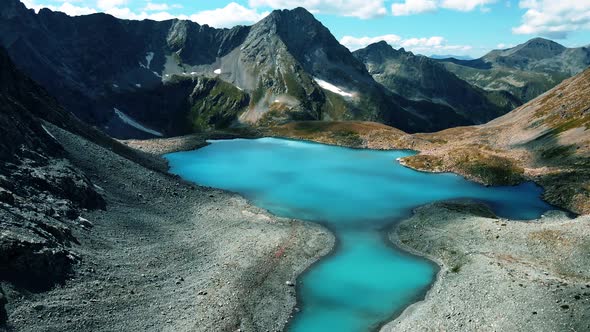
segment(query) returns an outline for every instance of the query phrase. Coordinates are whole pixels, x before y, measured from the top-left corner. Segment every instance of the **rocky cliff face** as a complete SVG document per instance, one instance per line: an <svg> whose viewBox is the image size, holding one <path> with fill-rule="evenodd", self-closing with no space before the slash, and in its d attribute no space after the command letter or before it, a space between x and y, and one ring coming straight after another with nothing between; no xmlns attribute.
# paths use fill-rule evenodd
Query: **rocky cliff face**
<svg viewBox="0 0 590 332"><path fill-rule="evenodd" d="M289 11L275 11L254 26L229 29L215 29L192 22L175 20L161 22L120 20L105 14L71 17L45 9L36 14L16 0L6 0L0 10L0 40L19 67L55 95L62 104L83 120L119 137L152 137L155 132L165 136L239 123L249 125L274 124L297 120L347 120L356 119L380 121L408 131L430 131L472 122L446 105L434 104L427 100L413 101L385 89L368 74L363 64L335 39L326 28L304 9L300 8ZM216 78L247 94L248 104L244 106L242 95L230 102L203 94L194 94L186 85L186 78L196 81ZM159 101L144 96L166 90L162 97L178 99L174 101ZM195 113L207 115L208 119L197 126L193 124ZM116 110L124 112L127 119L123 121ZM169 106L166 110L158 110L153 105ZM194 96L200 96L207 100L197 100ZM135 100L130 106L128 100Z"/></svg>
<svg viewBox="0 0 590 332"><path fill-rule="evenodd" d="M61 146L50 133L41 118L52 119L58 122L69 117L46 92L35 83L17 71L4 51L0 49L0 230L0 280L13 283L19 287L32 290L42 290L61 282L71 274L71 266L78 258L69 246L77 240L72 236L71 227L80 227L79 210L84 209L97 209L105 207L105 202L87 177L70 164ZM0 307L4 305L6 301L0 289ZM1 307L0 309L0 325L6 317Z"/></svg>
<svg viewBox="0 0 590 332"><path fill-rule="evenodd" d="M7 0L0 10L3 19L0 23L0 39L19 68L45 87L69 110L85 121L103 128L117 118L114 104L118 99L131 93L159 88L166 82L175 83L174 76L193 77L203 73L204 69L196 70L199 65L210 64L236 47L243 41L249 29L245 27L221 30L177 20L164 22L120 20L108 15L100 14L81 17L69 17L64 14L42 9L37 15L16 0ZM148 103L139 101L129 115L146 126L168 126L167 122L154 124L150 115L139 112ZM170 115L169 121L178 120ZM209 72L213 77L213 68Z"/></svg>
<svg viewBox="0 0 590 332"><path fill-rule="evenodd" d="M568 48L549 40L541 38L535 38L513 48L492 51L479 59L473 60L466 60L446 59L440 60L445 66L449 70L470 83L489 91L508 91L522 101L527 102L555 86L565 79L581 72L590 65L590 51L589 47Z"/></svg>
<svg viewBox="0 0 590 332"><path fill-rule="evenodd" d="M487 92L479 88L473 86L457 77L443 66L430 58L413 54L402 49L396 50L385 42L379 42L354 52L354 56L364 63L368 71L374 78L378 82L393 92L414 100L423 100L448 106L452 108L456 113L474 123L483 123L508 112L520 104L516 98L512 98L508 95Z"/></svg>

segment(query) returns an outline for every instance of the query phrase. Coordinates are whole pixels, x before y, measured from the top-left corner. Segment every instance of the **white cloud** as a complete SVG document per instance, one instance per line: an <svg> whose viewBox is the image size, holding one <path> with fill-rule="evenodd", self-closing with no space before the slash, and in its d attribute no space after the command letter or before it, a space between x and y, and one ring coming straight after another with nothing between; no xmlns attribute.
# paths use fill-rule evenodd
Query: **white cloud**
<svg viewBox="0 0 590 332"><path fill-rule="evenodd" d="M558 1L550 0L520 0L519 7L527 10L522 18L522 24L512 29L514 34L537 34L555 38L565 38L569 32L590 29L590 1L586 0L562 0Z"/></svg>
<svg viewBox="0 0 590 332"><path fill-rule="evenodd" d="M104 10L108 10L110 9L119 7L126 4L129 0L97 0L96 5L99 9Z"/></svg>
<svg viewBox="0 0 590 332"><path fill-rule="evenodd" d="M95 9L87 7L76 6L68 2L64 2L63 4L52 10L56 11L60 11L65 13L71 16L75 16L86 15L92 14L97 12Z"/></svg>
<svg viewBox="0 0 590 332"><path fill-rule="evenodd" d="M479 7L482 11L489 11L489 8L485 7L485 6L496 2L496 0L443 0L440 5L443 8L466 12L471 11Z"/></svg>
<svg viewBox="0 0 590 332"><path fill-rule="evenodd" d="M405 39L399 36L390 34L390 35L377 36L373 37L360 37L346 36L341 39L340 43L347 47L352 51L368 46L370 44L378 42L383 40L395 48L403 47L407 50L417 53L428 55L435 54L441 52L447 52L451 51L457 55L462 55L473 49L471 46L463 45L452 45L448 44L444 37L436 36L421 38L409 38Z"/></svg>
<svg viewBox="0 0 590 332"><path fill-rule="evenodd" d="M165 20L176 18L177 16L170 14L166 12L146 13L145 11L137 13L126 7L111 7L103 12L122 19L135 20L141 20L148 19L160 21Z"/></svg>
<svg viewBox="0 0 590 332"><path fill-rule="evenodd" d="M251 24L260 20L269 14L268 12L258 13L256 9L250 9L233 2L222 8L211 10L202 11L198 13L191 15L190 19L200 24L207 24L211 26L220 28L223 27L231 27L240 24Z"/></svg>
<svg viewBox="0 0 590 332"><path fill-rule="evenodd" d="M303 7L314 13L333 14L344 16L350 16L365 19L383 16L387 14L387 10L385 6L385 0L249 0L249 5L254 8L263 7L269 7L275 9L283 9L288 8Z"/></svg>
<svg viewBox="0 0 590 332"><path fill-rule="evenodd" d="M174 18L194 21L200 24L207 24L214 27L231 27L240 24L252 24L260 20L269 14L268 12L259 13L256 9L250 9L233 2L222 8L198 12L191 15L178 15L172 14L167 10L181 8L183 6L176 4L169 5L165 3L157 3L147 2L146 6L140 11L136 11L124 6L129 0L96 0L96 6L101 11L122 19L137 20L149 19L159 21L174 19ZM35 9L37 11L43 8L48 8L54 11L60 11L72 16L91 14L99 11L93 8L73 6L70 2L65 2L59 6L41 4L37 4L34 0L23 0L23 3L29 8Z"/></svg>
<svg viewBox="0 0 590 332"><path fill-rule="evenodd" d="M165 11L170 9L170 7L168 4L164 3L156 3L148 2L144 10L149 11Z"/></svg>
<svg viewBox="0 0 590 332"><path fill-rule="evenodd" d="M458 11L468 12L479 8L482 12L487 12L491 9L487 5L495 3L498 0L404 0L404 2L393 3L391 7L394 16L403 16L417 14L434 11L440 8Z"/></svg>
<svg viewBox="0 0 590 332"><path fill-rule="evenodd" d="M394 16L405 16L409 15L422 13L437 10L437 5L436 1L432 0L407 0L403 3L396 3L392 4L392 12Z"/></svg>
<svg viewBox="0 0 590 332"><path fill-rule="evenodd" d="M366 47L371 44L376 43L380 41L385 41L392 45L396 45L403 39L399 36L394 34L389 34L375 37L362 37L344 36L340 41L341 44L345 46L351 50L355 50Z"/></svg>
<svg viewBox="0 0 590 332"><path fill-rule="evenodd" d="M33 0L22 0L23 4L29 9L33 9L38 12L41 8L47 8L53 11L57 11L65 13L71 16L76 16L92 14L98 12L92 8L73 5L71 2L80 2L76 0L64 1L60 6L48 5L42 5L38 4Z"/></svg>

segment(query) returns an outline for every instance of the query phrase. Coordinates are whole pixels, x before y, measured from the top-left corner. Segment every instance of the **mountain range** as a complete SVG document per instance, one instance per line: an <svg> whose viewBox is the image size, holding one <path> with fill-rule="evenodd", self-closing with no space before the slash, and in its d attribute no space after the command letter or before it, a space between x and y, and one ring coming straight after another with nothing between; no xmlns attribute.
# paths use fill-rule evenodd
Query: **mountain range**
<svg viewBox="0 0 590 332"><path fill-rule="evenodd" d="M438 55L439 54L435 54L428 56L433 59L447 59L452 58L460 60L473 60L474 58L470 56L465 56L448 54L444 54Z"/></svg>
<svg viewBox="0 0 590 332"><path fill-rule="evenodd" d="M487 91L472 85L462 80L448 70L442 65L430 58L408 52L403 49L396 50L384 41L372 44L363 49L356 51L352 54L365 64L367 70L375 80L391 91L413 100L426 100L431 102L449 106L458 114L470 120L471 123L483 123L508 112L514 108L520 105L520 101L508 93L501 91Z"/></svg>
<svg viewBox="0 0 590 332"><path fill-rule="evenodd" d="M130 21L103 14L72 17L45 8L36 13L16 0L5 0L0 5L0 43L20 69L48 90L68 110L84 121L117 138L144 138L177 135L231 127L263 127L303 120L358 120L379 122L410 132L430 132L456 126L483 123L507 112L579 71L588 63L587 48L567 49L553 42L534 40L513 49L492 52L478 60L434 59L395 49L382 42L352 53L337 41L328 29L305 9L277 10L252 26L237 26L231 29L218 29L188 21Z"/></svg>
<svg viewBox="0 0 590 332"><path fill-rule="evenodd" d="M482 122L506 111L508 107L493 108L484 116L468 114L463 107L430 98L407 97L378 83L359 59L337 41L331 33L305 9L275 11L253 26L238 26L231 29L216 29L189 21L171 20L162 22L121 20L105 14L71 17L45 8L36 13L16 0L7 0L0 4L0 41L19 68L45 87L68 109L84 121L100 128L116 137L146 137L179 135L196 131L233 126L267 125L299 120L369 120L382 122L410 132L438 130L454 126ZM475 104L489 104L483 96L477 95Z"/></svg>
<svg viewBox="0 0 590 332"><path fill-rule="evenodd" d="M437 60L444 64L447 69L468 82L483 89L490 91L508 91L523 102L529 101L555 86L565 79L581 72L590 65L590 48L586 47L572 48L567 48L553 41L541 38L535 38L512 48L492 51L478 59L472 60L444 59Z"/></svg>

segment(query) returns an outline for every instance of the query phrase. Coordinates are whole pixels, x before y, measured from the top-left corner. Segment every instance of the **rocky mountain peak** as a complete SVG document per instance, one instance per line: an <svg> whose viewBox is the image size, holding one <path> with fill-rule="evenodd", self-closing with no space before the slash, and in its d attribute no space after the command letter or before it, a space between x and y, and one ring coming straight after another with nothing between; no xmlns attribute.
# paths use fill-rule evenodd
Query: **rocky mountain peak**
<svg viewBox="0 0 590 332"><path fill-rule="evenodd" d="M365 48L353 52L354 56L364 62L382 62L391 59L397 58L407 53L404 49L396 50L390 45L386 41L381 41L369 45Z"/></svg>
<svg viewBox="0 0 590 332"><path fill-rule="evenodd" d="M534 48L555 49L564 49L566 48L562 45L554 41L543 38L538 37L532 39L528 41L523 44L523 47Z"/></svg>
<svg viewBox="0 0 590 332"><path fill-rule="evenodd" d="M264 19L253 26L251 35L255 35L259 38L275 38L279 40L286 46L288 53L294 57L307 71L315 76L325 79L331 79L335 72L341 72L338 76L346 78L342 81L351 79L359 81L366 81L371 79L364 69L364 65L354 58L349 50L338 42L329 30L308 11L303 8L296 8L291 10L275 10Z"/></svg>
<svg viewBox="0 0 590 332"><path fill-rule="evenodd" d="M524 57L528 60L533 59L537 59L537 60L556 56L564 52L567 48L562 45L553 41L542 38L535 38L526 42L511 49L507 50L503 52L502 56L517 56Z"/></svg>
<svg viewBox="0 0 590 332"><path fill-rule="evenodd" d="M265 27L278 34L284 40L296 43L299 41L304 43L310 40L318 39L327 40L333 37L327 28L308 11L301 7L290 10L275 10L265 18L253 26Z"/></svg>
<svg viewBox="0 0 590 332"><path fill-rule="evenodd" d="M274 10L264 19L260 22L272 22L279 23L285 21L297 20L300 21L306 21L309 23L313 23L318 22L312 14L304 8L300 7L296 7L298 8L290 9Z"/></svg>
<svg viewBox="0 0 590 332"><path fill-rule="evenodd" d="M26 11L26 7L18 0L3 0L1 1L0 2L0 18L5 19L10 19L14 17L19 15L21 12Z"/></svg>
<svg viewBox="0 0 590 332"><path fill-rule="evenodd" d="M366 49L374 51L382 51L391 52L392 50L395 51L394 48L385 41L379 41L381 42L374 43L367 46Z"/></svg>

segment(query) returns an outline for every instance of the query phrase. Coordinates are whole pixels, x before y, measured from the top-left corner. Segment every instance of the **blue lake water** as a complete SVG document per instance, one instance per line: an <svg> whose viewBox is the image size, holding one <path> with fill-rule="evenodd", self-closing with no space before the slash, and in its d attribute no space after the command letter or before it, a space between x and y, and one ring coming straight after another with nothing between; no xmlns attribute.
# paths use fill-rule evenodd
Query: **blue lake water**
<svg viewBox="0 0 590 332"><path fill-rule="evenodd" d="M510 187L485 187L453 174L432 174L415 171L401 166L395 159L414 154L409 151L383 151L350 149L307 142L269 138L251 140L242 139L210 141L210 145L197 150L166 155L173 173L198 184L239 192L257 206L267 209L275 215L323 223L334 233L338 241L335 250L310 268L298 280L298 298L300 310L289 325L288 330L297 332L326 331L371 331L423 296L436 276L437 266L422 258L407 254L391 245L387 240L386 231L392 224L410 215L413 208L435 201L464 198L479 200L488 204L498 215L514 219L534 219L552 207L540 199L542 189L531 183Z"/></svg>

